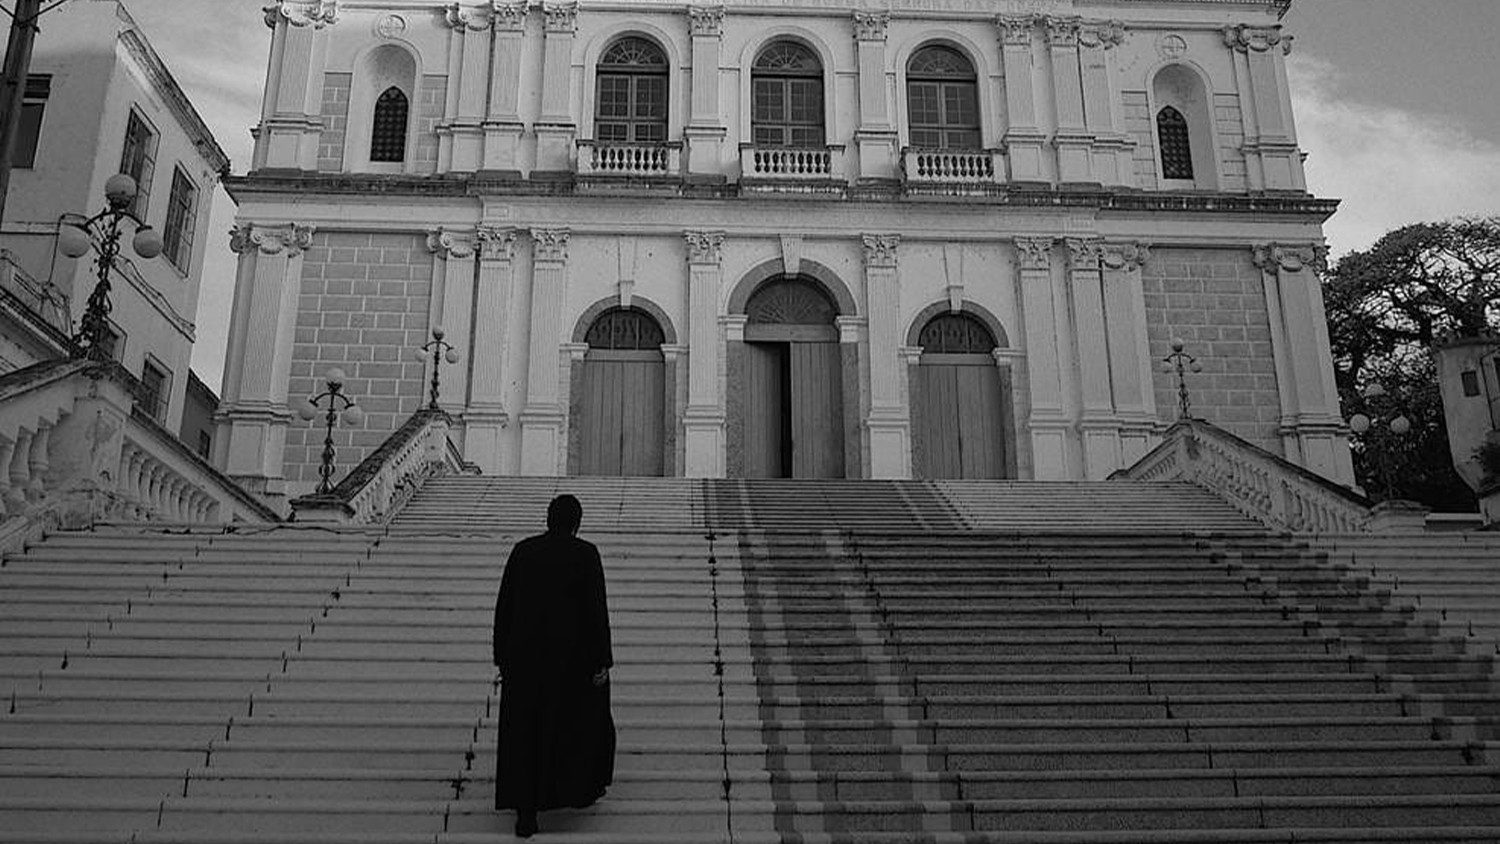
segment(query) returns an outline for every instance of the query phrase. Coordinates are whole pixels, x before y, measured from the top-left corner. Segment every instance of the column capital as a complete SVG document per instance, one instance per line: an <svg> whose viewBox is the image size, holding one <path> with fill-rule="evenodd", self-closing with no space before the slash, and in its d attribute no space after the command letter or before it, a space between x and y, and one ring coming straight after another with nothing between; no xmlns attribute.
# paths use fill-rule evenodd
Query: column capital
<svg viewBox="0 0 1500 844"><path fill-rule="evenodd" d="M853 15L854 27L854 36L857 41L866 41L885 42L887 38L887 31L890 18L890 13L883 11L854 11Z"/></svg>
<svg viewBox="0 0 1500 844"><path fill-rule="evenodd" d="M532 228L529 233L533 241L534 261L539 262L547 261L559 263L566 262L568 258L567 250L571 233L570 229L566 228L547 229L543 228Z"/></svg>
<svg viewBox="0 0 1500 844"><path fill-rule="evenodd" d="M1078 42L1083 19L1076 16L1047 16L1042 19L1043 30L1047 43L1051 46L1075 46Z"/></svg>
<svg viewBox="0 0 1500 844"><path fill-rule="evenodd" d="M465 259L473 256L475 252L475 232L471 230L433 229L427 233L426 243L428 250L445 259Z"/></svg>
<svg viewBox="0 0 1500 844"><path fill-rule="evenodd" d="M283 20L293 26L300 27L312 26L317 30L336 22L338 14L338 0L278 0L263 7L265 24L273 29Z"/></svg>
<svg viewBox="0 0 1500 844"><path fill-rule="evenodd" d="M309 247L316 229L314 225L293 223L277 224L241 223L230 231L230 249L239 255L256 249L260 254L271 255L285 253L290 257L296 256Z"/></svg>
<svg viewBox="0 0 1500 844"><path fill-rule="evenodd" d="M1071 269L1080 270L1098 270L1102 254L1102 240L1094 237L1066 237L1064 242L1069 252L1069 263Z"/></svg>
<svg viewBox="0 0 1500 844"><path fill-rule="evenodd" d="M1090 20L1082 23L1079 30L1079 41L1084 47L1109 49L1123 44L1126 38L1126 28L1124 23L1119 20L1098 21Z"/></svg>
<svg viewBox="0 0 1500 844"><path fill-rule="evenodd" d="M508 262L513 260L518 233L515 228L490 225L479 225L475 233L481 260L490 261Z"/></svg>
<svg viewBox="0 0 1500 844"><path fill-rule="evenodd" d="M504 0L493 0L491 7L491 17L494 28L499 31L518 32L523 31L528 10L528 4L522 0L515 2L504 2Z"/></svg>
<svg viewBox="0 0 1500 844"><path fill-rule="evenodd" d="M693 230L684 231L684 236L688 252L688 263L693 264L710 264L717 265L722 263L722 249L725 238L725 231Z"/></svg>
<svg viewBox="0 0 1500 844"><path fill-rule="evenodd" d="M1001 41L1004 46L1030 46L1032 39L1032 34L1040 19L1038 15L1001 15L996 18L996 23Z"/></svg>
<svg viewBox="0 0 1500 844"><path fill-rule="evenodd" d="M896 268L898 261L897 253L901 238L900 234L863 234L862 239L865 264L867 268Z"/></svg>
<svg viewBox="0 0 1500 844"><path fill-rule="evenodd" d="M543 8L545 19L545 32L550 33L560 33L572 34L576 29L576 18L579 8L577 2L553 4L544 4Z"/></svg>
<svg viewBox="0 0 1500 844"><path fill-rule="evenodd" d="M1138 271L1150 260L1150 245L1143 243L1103 243L1101 258L1104 268L1128 272Z"/></svg>
<svg viewBox="0 0 1500 844"><path fill-rule="evenodd" d="M1052 258L1051 253L1055 238L1049 237L1015 237L1014 242L1017 250L1018 262L1021 269L1026 270L1046 270L1050 268Z"/></svg>
<svg viewBox="0 0 1500 844"><path fill-rule="evenodd" d="M461 2L455 2L448 7L444 18L447 25L460 32L471 31L483 31L492 27L492 8L487 5L467 5Z"/></svg>
<svg viewBox="0 0 1500 844"><path fill-rule="evenodd" d="M725 10L721 4L713 6L688 6L687 11L689 18L690 34L694 37L721 37Z"/></svg>
<svg viewBox="0 0 1500 844"><path fill-rule="evenodd" d="M1274 243L1256 245L1252 247L1254 263L1264 271L1274 274L1283 272L1296 273L1308 268L1319 273L1327 268L1328 247L1322 244L1311 244L1291 245Z"/></svg>
<svg viewBox="0 0 1500 844"><path fill-rule="evenodd" d="M1290 54L1294 36L1284 34L1281 26L1260 27L1246 24L1226 26L1223 31L1225 44L1231 49L1241 53L1254 52L1266 52L1279 44L1285 54Z"/></svg>

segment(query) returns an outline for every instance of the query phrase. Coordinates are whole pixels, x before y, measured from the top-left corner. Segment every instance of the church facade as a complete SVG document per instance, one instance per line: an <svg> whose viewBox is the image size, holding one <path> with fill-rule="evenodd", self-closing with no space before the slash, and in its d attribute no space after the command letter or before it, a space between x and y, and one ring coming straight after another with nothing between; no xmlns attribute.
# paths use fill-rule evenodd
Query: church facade
<svg viewBox="0 0 1500 844"><path fill-rule="evenodd" d="M1334 383L1317 269L1324 256L1321 226L1336 204L1307 194L1288 94L1281 4L1255 0L738 0L722 6L628 0L574 3L281 0L266 9L272 32L266 95L251 172L229 181L240 208L232 242L240 257L215 461L271 496L306 492L313 484L324 431L289 411L336 366L367 415L360 430L337 430L341 464L370 451L426 401L431 361L413 354L439 326L460 360L442 366L440 404L455 417L454 441L487 473L769 477L1098 479L1142 456L1179 414L1177 374L1160 366L1178 338L1203 368L1187 375L1193 413L1340 483L1353 479Z"/></svg>

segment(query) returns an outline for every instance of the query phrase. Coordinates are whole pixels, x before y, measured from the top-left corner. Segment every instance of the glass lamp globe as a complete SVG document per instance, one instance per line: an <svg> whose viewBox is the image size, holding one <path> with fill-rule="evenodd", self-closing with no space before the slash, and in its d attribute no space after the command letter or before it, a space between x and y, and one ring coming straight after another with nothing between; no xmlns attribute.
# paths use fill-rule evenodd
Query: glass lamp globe
<svg viewBox="0 0 1500 844"><path fill-rule="evenodd" d="M1360 413L1351 417L1349 421L1349 425L1352 431L1357 434L1364 434L1371 428L1371 420L1367 415Z"/></svg>
<svg viewBox="0 0 1500 844"><path fill-rule="evenodd" d="M1163 360L1160 365L1161 371L1169 373L1175 370L1172 360Z"/></svg>
<svg viewBox="0 0 1500 844"><path fill-rule="evenodd" d="M1200 373L1204 370L1200 362L1194 361L1190 366L1190 370L1195 373Z"/></svg>
<svg viewBox="0 0 1500 844"><path fill-rule="evenodd" d="M77 226L65 224L59 228L58 237L58 249L66 256L70 258L80 258L87 254L92 246L91 240L87 232Z"/></svg>
<svg viewBox="0 0 1500 844"><path fill-rule="evenodd" d="M133 250L141 257L145 259L153 259L162 253L164 246L162 237L156 230L149 227L143 227L137 231L132 241Z"/></svg>
<svg viewBox="0 0 1500 844"><path fill-rule="evenodd" d="M346 373L341 368L335 367L327 371L325 378L330 388L340 388L346 379Z"/></svg>
<svg viewBox="0 0 1500 844"><path fill-rule="evenodd" d="M362 408L356 405L346 408L341 415L344 422L351 426L361 426L364 422L365 418L365 414Z"/></svg>
<svg viewBox="0 0 1500 844"><path fill-rule="evenodd" d="M1411 422L1406 416L1398 416L1391 421L1389 427L1393 434L1400 435L1406 435L1411 429Z"/></svg>
<svg viewBox="0 0 1500 844"><path fill-rule="evenodd" d="M1171 347L1174 352L1182 352L1185 347L1185 341L1179 338L1174 338L1171 343Z"/></svg>
<svg viewBox="0 0 1500 844"><path fill-rule="evenodd" d="M439 326L432 326L431 333L434 339L441 340L445 337L445 331L443 327Z"/></svg>
<svg viewBox="0 0 1500 844"><path fill-rule="evenodd" d="M318 414L318 409L314 406L310 400L304 399L296 406L296 412L299 417L305 421L312 421Z"/></svg>
<svg viewBox="0 0 1500 844"><path fill-rule="evenodd" d="M107 180L105 187L105 196L112 207L121 207L131 202L137 195L138 187L135 179L126 173L118 173Z"/></svg>
<svg viewBox="0 0 1500 844"><path fill-rule="evenodd" d="M460 359L457 351L449 348L444 357L447 362L451 364L455 363Z"/></svg>
<svg viewBox="0 0 1500 844"><path fill-rule="evenodd" d="M416 347L412 349L414 359L419 361L426 362L430 354L428 350L420 347Z"/></svg>

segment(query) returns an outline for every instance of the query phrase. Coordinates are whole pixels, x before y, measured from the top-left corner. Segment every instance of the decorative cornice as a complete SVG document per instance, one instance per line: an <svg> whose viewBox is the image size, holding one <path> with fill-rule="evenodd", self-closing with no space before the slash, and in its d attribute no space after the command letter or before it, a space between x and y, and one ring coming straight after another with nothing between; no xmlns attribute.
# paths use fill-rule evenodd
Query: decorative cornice
<svg viewBox="0 0 1500 844"><path fill-rule="evenodd" d="M445 18L447 25L458 31L481 31L489 29L492 24L492 11L490 7L485 5L472 6L459 2L455 2L446 11Z"/></svg>
<svg viewBox="0 0 1500 844"><path fill-rule="evenodd" d="M1078 43L1082 19L1075 16L1047 16L1042 19L1044 33L1048 44L1052 46L1072 46Z"/></svg>
<svg viewBox="0 0 1500 844"><path fill-rule="evenodd" d="M1247 25L1231 25L1225 27L1223 31L1225 45L1238 52L1266 52L1280 43L1285 54L1290 54L1294 36L1284 34L1280 26L1262 27Z"/></svg>
<svg viewBox="0 0 1500 844"><path fill-rule="evenodd" d="M1066 237L1064 242L1069 252L1069 265L1075 269L1098 269L1102 256L1102 241L1098 238Z"/></svg>
<svg viewBox="0 0 1500 844"><path fill-rule="evenodd" d="M1054 237L1016 237L1014 241L1017 251L1018 262L1021 269L1040 270L1050 269Z"/></svg>
<svg viewBox="0 0 1500 844"><path fill-rule="evenodd" d="M867 268L896 268L898 260L897 253L901 238L899 234L864 234L862 238L864 250L864 259Z"/></svg>
<svg viewBox="0 0 1500 844"><path fill-rule="evenodd" d="M1032 39L1032 34L1041 18L1036 15L1000 15L996 19L1000 40L1004 46L1030 46Z"/></svg>
<svg viewBox="0 0 1500 844"><path fill-rule="evenodd" d="M1084 21L1079 30L1079 42L1082 46L1095 49L1099 48L1108 49L1119 46L1124 43L1126 36L1126 26L1121 20L1110 20L1108 21Z"/></svg>
<svg viewBox="0 0 1500 844"><path fill-rule="evenodd" d="M230 249L239 255L254 249L265 256L285 253L289 258L298 255L310 246L316 229L313 225L293 223L274 225L243 223L230 230Z"/></svg>
<svg viewBox="0 0 1500 844"><path fill-rule="evenodd" d="M1108 269L1128 272L1132 272L1140 269L1150 260L1150 245L1143 243L1103 243L1101 251L1101 258L1103 266Z"/></svg>
<svg viewBox="0 0 1500 844"><path fill-rule="evenodd" d="M434 229L428 232L426 241L428 250L445 259L465 259L473 256L475 252L475 235L473 231Z"/></svg>
<svg viewBox="0 0 1500 844"><path fill-rule="evenodd" d="M566 228L547 229L539 228L531 228L530 233L533 243L533 259L537 262L566 262L568 258L568 247L571 231Z"/></svg>
<svg viewBox="0 0 1500 844"><path fill-rule="evenodd" d="M688 6L687 11L689 18L690 32L692 36L713 37L721 37L722 33L725 10L723 6Z"/></svg>
<svg viewBox="0 0 1500 844"><path fill-rule="evenodd" d="M545 24L545 32L550 33L573 33L576 29L576 18L579 8L576 2L555 4L543 4Z"/></svg>
<svg viewBox="0 0 1500 844"><path fill-rule="evenodd" d="M528 8L527 3L522 0L518 2L502 2L502 0L493 0L491 7L491 16L494 28L501 31L519 32L524 29Z"/></svg>
<svg viewBox="0 0 1500 844"><path fill-rule="evenodd" d="M1328 246L1320 244L1289 245L1276 243L1254 245L1253 260L1256 266L1269 273L1278 274L1282 272L1296 273L1308 268L1317 273L1327 269Z"/></svg>
<svg viewBox="0 0 1500 844"><path fill-rule="evenodd" d="M890 14L883 11L853 11L854 34L857 41L886 41Z"/></svg>
<svg viewBox="0 0 1500 844"><path fill-rule="evenodd" d="M513 260L518 233L515 228L490 225L481 225L476 229L475 236L479 249L481 260L507 262Z"/></svg>
<svg viewBox="0 0 1500 844"><path fill-rule="evenodd" d="M683 232L688 252L688 261L692 264L712 264L716 265L722 263L722 249L725 238L725 232L720 230L690 230Z"/></svg>
<svg viewBox="0 0 1500 844"><path fill-rule="evenodd" d="M338 15L338 0L278 0L263 8L266 25L274 29L282 19L295 27L313 26L316 30L335 23Z"/></svg>

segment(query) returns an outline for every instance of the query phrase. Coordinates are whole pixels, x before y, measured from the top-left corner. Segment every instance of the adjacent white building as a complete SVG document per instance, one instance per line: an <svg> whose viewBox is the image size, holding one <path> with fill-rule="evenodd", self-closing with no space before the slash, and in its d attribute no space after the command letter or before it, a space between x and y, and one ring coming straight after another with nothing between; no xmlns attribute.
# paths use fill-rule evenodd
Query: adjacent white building
<svg viewBox="0 0 1500 844"><path fill-rule="evenodd" d="M97 278L93 255L73 261L56 250L59 225L104 209L104 182L120 171L134 176L142 189L133 210L165 237L163 255L146 261L129 250L130 223L112 284L114 355L156 398L145 409L171 431L178 431L187 385L212 194L230 162L125 5L117 0L74 0L44 13L28 80L26 105L0 240L0 274L10 318L0 324L0 367L7 371L66 351L61 341L74 332Z"/></svg>
<svg viewBox="0 0 1500 844"><path fill-rule="evenodd" d="M313 484L324 431L289 412L335 366L368 414L362 430L337 432L341 462L353 463L424 403L429 370L410 353L439 325L463 357L440 374L465 455L491 473L717 476L1099 478L1141 456L1178 414L1177 378L1159 365L1179 337L1204 368L1190 377L1193 413L1340 482L1352 482L1316 271L1324 253L1321 225L1337 204L1307 195L1285 73L1284 3L1244 0L898 0L874 4L817 0L739 0L722 5L625 0L574 3L279 0L266 13L273 32L264 106L250 173L229 181L240 208L233 246L241 254L215 457L228 472L273 495L302 493Z"/></svg>

